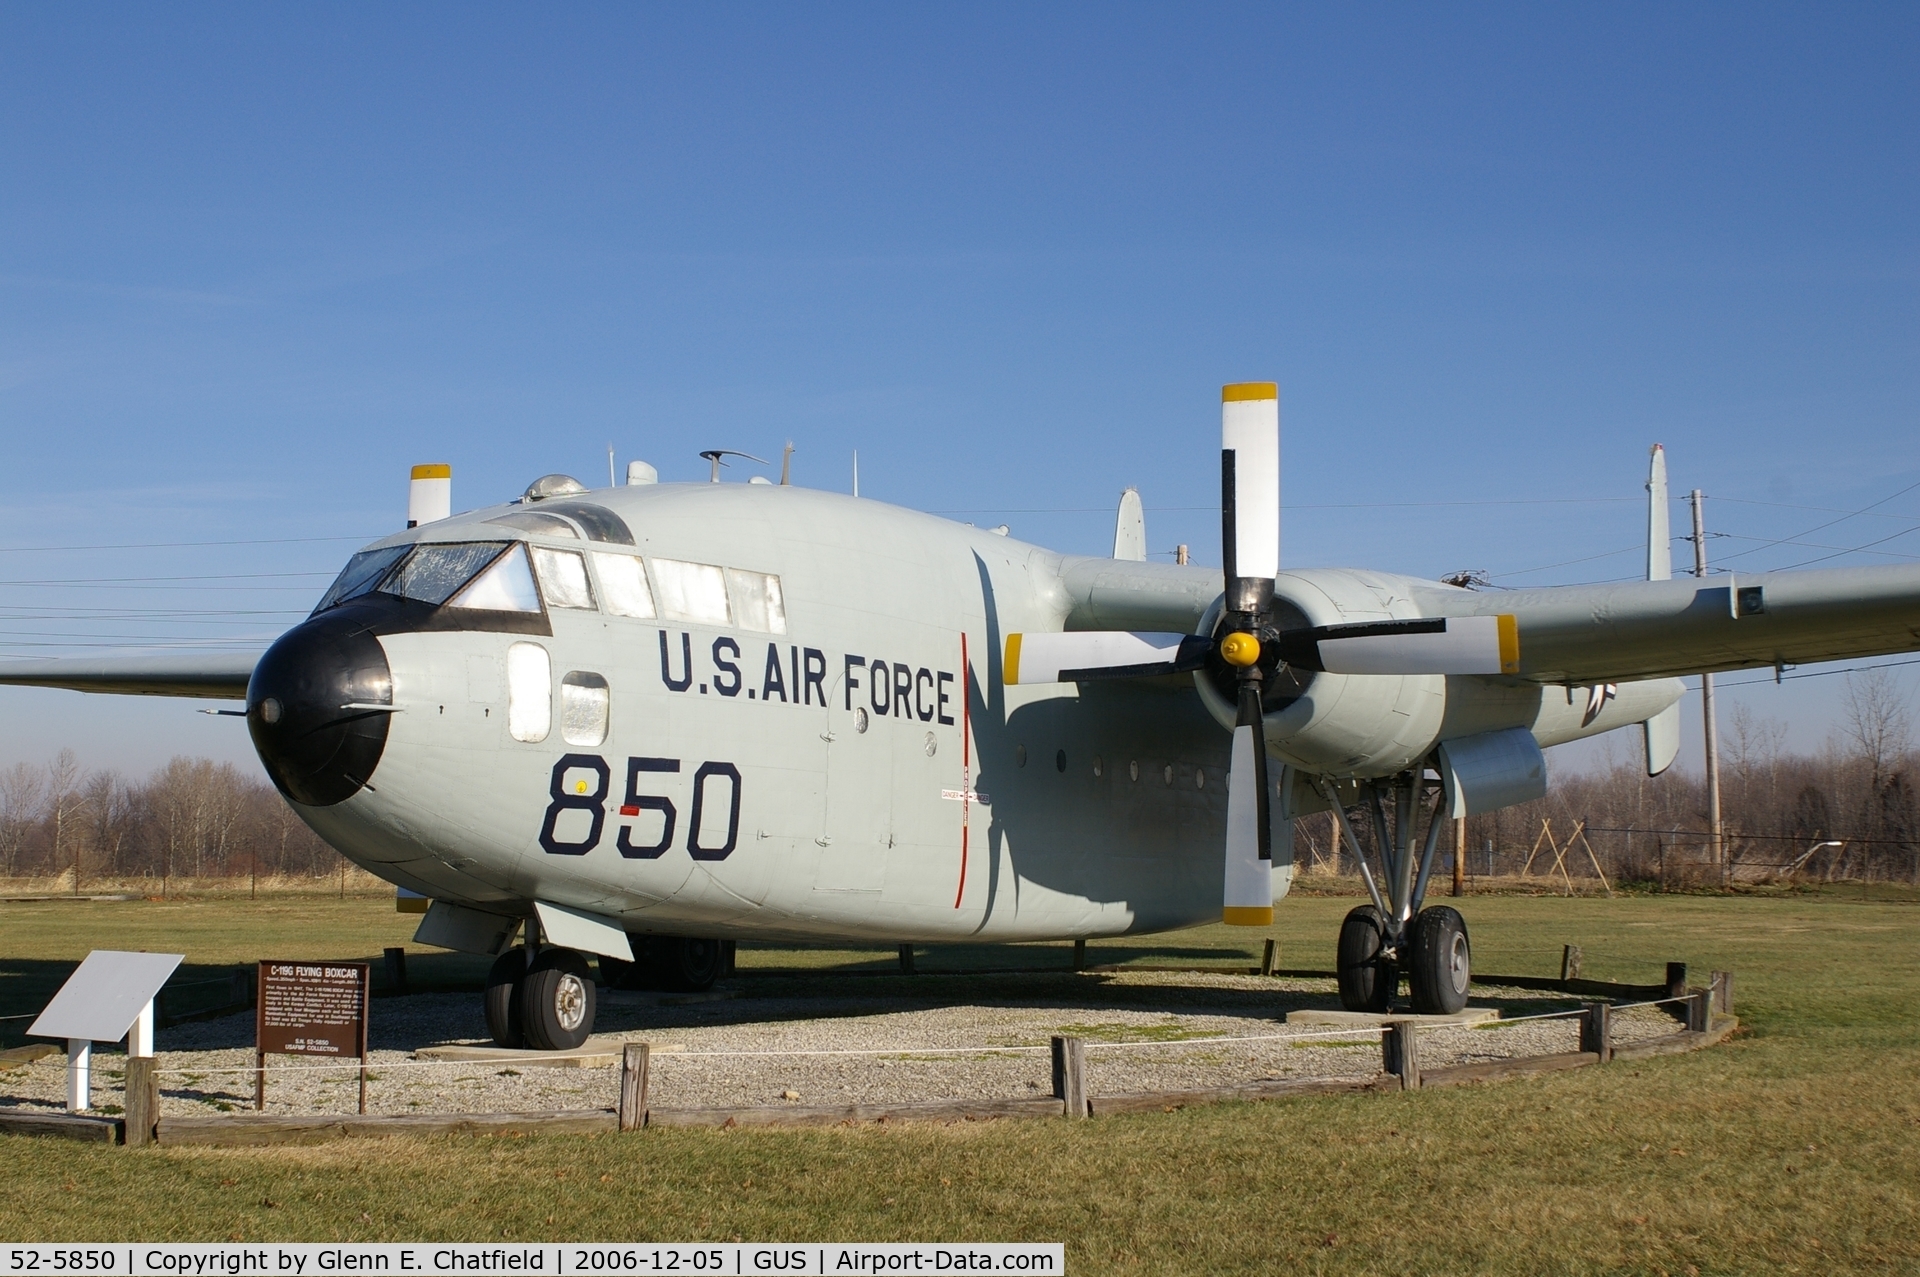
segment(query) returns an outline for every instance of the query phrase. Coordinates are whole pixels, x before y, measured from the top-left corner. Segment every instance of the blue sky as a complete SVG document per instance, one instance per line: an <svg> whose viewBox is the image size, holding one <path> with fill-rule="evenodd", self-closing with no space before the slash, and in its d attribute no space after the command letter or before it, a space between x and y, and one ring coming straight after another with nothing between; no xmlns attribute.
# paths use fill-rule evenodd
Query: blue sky
<svg viewBox="0 0 1920 1277"><path fill-rule="evenodd" d="M702 477L701 447L795 452L797 482L843 488L858 448L863 494L977 521L1068 551L1105 551L1118 490L1142 487L1152 546L1217 563L1217 386L1266 377L1283 383L1284 558L1433 575L1474 567L1516 586L1634 575L1647 445L1666 443L1676 491L1707 490L1715 557L1757 571L1883 542L1827 563L1910 562L1920 555L1920 487L1918 446L1920 10L1889 6L746 6L0 7L0 512L0 655L54 655L137 644L263 643L307 607L354 544L397 525L411 462L451 461L457 508L505 499L548 470L604 475L606 445L684 480ZM242 727L178 704L0 690L0 765L70 745L89 763L143 770L179 750L250 761ZM1841 678L1730 692L1810 745L1830 730ZM43 547L215 543L81 552Z"/></svg>

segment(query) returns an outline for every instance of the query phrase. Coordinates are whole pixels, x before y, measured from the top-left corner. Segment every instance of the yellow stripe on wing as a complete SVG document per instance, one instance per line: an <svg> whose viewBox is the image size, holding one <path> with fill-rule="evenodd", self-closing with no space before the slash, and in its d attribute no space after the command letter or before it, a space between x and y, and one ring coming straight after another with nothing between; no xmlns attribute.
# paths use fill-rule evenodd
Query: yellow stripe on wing
<svg viewBox="0 0 1920 1277"><path fill-rule="evenodd" d="M1517 675L1520 671L1517 617L1510 614L1497 615L1500 668L1502 674Z"/></svg>

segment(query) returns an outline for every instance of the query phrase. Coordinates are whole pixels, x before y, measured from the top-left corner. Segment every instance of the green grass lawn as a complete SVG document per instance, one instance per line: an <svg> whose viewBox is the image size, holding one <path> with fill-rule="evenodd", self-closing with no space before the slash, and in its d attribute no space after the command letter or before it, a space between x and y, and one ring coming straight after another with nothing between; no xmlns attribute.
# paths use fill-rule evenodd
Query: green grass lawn
<svg viewBox="0 0 1920 1277"><path fill-rule="evenodd" d="M1552 975L1565 942L1582 945L1590 977L1657 982L1667 960L1736 971L1741 1035L1714 1051L1480 1087L1205 1108L1098 1120L782 1131L657 1130L629 1136L403 1140L264 1150L120 1149L1 1137L11 1171L0 1231L17 1239L472 1239L1063 1240L1077 1272L1598 1272L1920 1271L1920 907L1907 891L1839 892L1788 896L1471 897L1463 903L1481 970ZM206 971L267 956L352 958L404 941L414 924L381 899L1 905L0 1014L32 1009L89 947L172 948ZM1089 961L1250 963L1271 933L1287 966L1325 966L1346 898L1305 896L1285 903L1272 933L1218 928L1090 945ZM920 968L1068 964L1065 945L920 950ZM891 952L742 950L741 967L892 963ZM475 976L472 959L414 956L414 977L456 986Z"/></svg>

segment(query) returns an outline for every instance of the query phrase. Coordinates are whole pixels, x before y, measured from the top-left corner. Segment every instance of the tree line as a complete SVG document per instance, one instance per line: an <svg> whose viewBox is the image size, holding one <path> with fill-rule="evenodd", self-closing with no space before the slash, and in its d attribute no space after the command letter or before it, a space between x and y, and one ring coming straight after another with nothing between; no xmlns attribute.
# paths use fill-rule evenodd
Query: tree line
<svg viewBox="0 0 1920 1277"><path fill-rule="evenodd" d="M1471 877L1554 876L1556 853L1580 829L1582 837L1563 858L1568 876L1683 886L1719 880L1837 879L1920 882L1920 756L1913 748L1911 703L1885 668L1850 674L1839 689L1840 722L1831 736L1810 749L1790 749L1788 727L1736 707L1720 728L1723 856L1712 861L1705 774L1675 770L1649 779L1634 732L1623 732L1611 765L1552 779L1548 795L1539 801L1467 818L1465 870ZM1339 850L1328 815L1303 818L1296 832L1296 860L1302 871L1357 873L1351 855ZM1436 852L1437 891L1444 891L1454 845L1449 829ZM1367 821L1357 821L1354 830L1372 855Z"/></svg>
<svg viewBox="0 0 1920 1277"><path fill-rule="evenodd" d="M85 770L72 750L63 748L50 763L40 766L22 762L0 771L0 876L11 878L65 878L73 891L92 881L151 879L163 894L173 880L217 878L323 878L340 872L345 861L305 825L271 784L244 774L232 764L178 755L143 780L109 769Z"/></svg>

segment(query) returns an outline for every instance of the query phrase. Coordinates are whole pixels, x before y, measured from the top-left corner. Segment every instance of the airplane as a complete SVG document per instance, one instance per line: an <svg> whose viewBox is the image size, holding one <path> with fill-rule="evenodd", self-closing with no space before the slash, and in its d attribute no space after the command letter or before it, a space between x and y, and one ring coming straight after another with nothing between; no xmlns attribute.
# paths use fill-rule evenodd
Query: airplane
<svg viewBox="0 0 1920 1277"><path fill-rule="evenodd" d="M1114 557L1062 555L1005 535L879 502L760 479L712 483L663 483L640 461L621 485L593 491L564 474L539 478L515 501L453 515L446 466L415 467L408 527L355 553L309 616L256 656L144 656L9 663L0 682L115 693L240 700L257 755L292 808L326 841L424 906L418 942L495 958L483 995L489 1030L501 1045L570 1050L592 1032L600 979L699 989L725 973L737 940L926 943L1078 939L1166 931L1212 921L1267 926L1292 881L1294 820L1331 810L1370 897L1345 917L1335 943L1340 997L1351 1010L1387 1010L1404 982L1416 1013L1451 1013L1466 1003L1472 946L1461 914L1424 901L1444 823L1544 796L1546 747L1642 724L1650 775L1674 761L1683 674L1862 657L1920 649L1920 564L1671 579L1664 453L1652 452L1647 581L1493 592L1376 571L1281 566L1278 386L1262 381L1222 389L1222 569L1148 562L1137 494L1122 498Z"/></svg>

